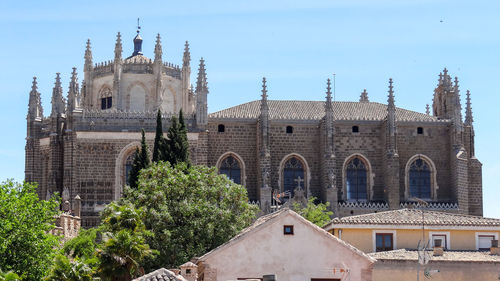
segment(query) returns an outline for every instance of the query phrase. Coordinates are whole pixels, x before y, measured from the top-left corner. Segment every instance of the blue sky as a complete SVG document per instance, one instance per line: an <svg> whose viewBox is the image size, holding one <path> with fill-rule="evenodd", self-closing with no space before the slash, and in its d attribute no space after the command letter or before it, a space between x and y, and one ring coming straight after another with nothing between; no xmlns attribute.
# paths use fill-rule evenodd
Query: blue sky
<svg viewBox="0 0 500 281"><path fill-rule="evenodd" d="M476 155L483 164L484 216L500 217L500 189L496 175L500 175L498 115L498 79L500 72L499 1L382 0L336 1L132 1L5 1L0 2L0 23L3 31L0 46L1 73L0 78L0 125L3 136L0 140L0 181L9 178L23 180L27 102L33 76L37 76L45 112L50 112L50 98L56 72L61 72L66 93L72 66L76 66L82 80L83 55L87 38L91 38L94 62L112 59L116 33L120 30L124 43L124 56L132 53L137 16L141 18L144 55L152 57L156 33L162 36L164 60L181 65L184 40L190 40L193 80L196 74L199 57L205 57L209 84L209 113L214 111L259 98L262 75L267 77L270 99L324 100L325 80L336 73L336 100L359 100L359 93L366 87L371 101L386 102L388 78L393 77L397 106L424 113L426 103L430 103L439 72L445 67L460 80L463 102L466 88L471 90L476 136Z"/></svg>

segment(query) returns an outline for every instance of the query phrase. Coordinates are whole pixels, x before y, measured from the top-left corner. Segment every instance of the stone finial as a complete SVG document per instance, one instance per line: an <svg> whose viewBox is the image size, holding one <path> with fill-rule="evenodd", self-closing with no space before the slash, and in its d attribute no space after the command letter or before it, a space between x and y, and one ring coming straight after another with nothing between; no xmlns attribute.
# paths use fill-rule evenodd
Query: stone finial
<svg viewBox="0 0 500 281"><path fill-rule="evenodd" d="M471 126L473 122L472 108L471 105L470 92L471 91L467 90L466 95L466 106L465 121L465 125L467 125Z"/></svg>
<svg viewBox="0 0 500 281"><path fill-rule="evenodd" d="M190 64L190 50L188 41L185 41L185 45L183 57L183 66L189 66Z"/></svg>
<svg viewBox="0 0 500 281"><path fill-rule="evenodd" d="M439 86L443 84L443 76L442 72L439 73L438 86Z"/></svg>
<svg viewBox="0 0 500 281"><path fill-rule="evenodd" d="M154 60L156 61L160 61L161 63L162 55L162 51L161 38L159 33L158 33L156 38L156 42L154 52L155 56Z"/></svg>
<svg viewBox="0 0 500 281"><path fill-rule="evenodd" d="M262 94L261 96L263 101L267 101L267 90L266 79L267 78L263 77L262 82L262 91L261 89Z"/></svg>
<svg viewBox="0 0 500 281"><path fill-rule="evenodd" d="M203 92L208 93L207 80L205 67L205 63L203 57L200 60L198 75L197 79L196 92L197 93Z"/></svg>
<svg viewBox="0 0 500 281"><path fill-rule="evenodd" d="M86 48L84 57L85 61L85 65L88 66L92 67L92 62L93 58L92 57L91 44L90 39L88 39L86 44Z"/></svg>
<svg viewBox="0 0 500 281"><path fill-rule="evenodd" d="M426 104L426 114L429 115L430 115L430 108L429 104Z"/></svg>
<svg viewBox="0 0 500 281"><path fill-rule="evenodd" d="M51 116L54 117L65 112L65 102L63 97L62 92L63 91L61 86L60 73L56 73L56 79L54 89L53 87L52 99L51 104L52 102L52 109Z"/></svg>
<svg viewBox="0 0 500 281"><path fill-rule="evenodd" d="M116 37L115 52L115 63L117 63L121 61L122 59L122 45L121 36L120 32L118 32Z"/></svg>
<svg viewBox="0 0 500 281"><path fill-rule="evenodd" d="M388 94L389 92L388 99L388 106L390 107L394 107L395 105L394 99L393 82L392 78L390 78L389 81L389 87Z"/></svg>
<svg viewBox="0 0 500 281"><path fill-rule="evenodd" d="M367 89L364 89L360 96L360 100L358 101L363 102L369 102L368 94L366 90Z"/></svg>
<svg viewBox="0 0 500 281"><path fill-rule="evenodd" d="M33 77L32 85L31 90L29 95L28 116L28 118L41 120L43 117L43 109L41 103L41 99L40 94L38 91L37 82L36 77Z"/></svg>
<svg viewBox="0 0 500 281"><path fill-rule="evenodd" d="M68 201L64 201L63 206L63 211L65 212L69 212L70 210L70 202Z"/></svg>
<svg viewBox="0 0 500 281"><path fill-rule="evenodd" d="M74 215L75 216L80 217L81 215L81 199L79 195L76 195L74 199L73 209Z"/></svg>
<svg viewBox="0 0 500 281"><path fill-rule="evenodd" d="M77 76L76 67L71 68L73 69L69 86L68 94L67 99L67 108L68 112L72 112L75 109L80 107L80 96L78 80Z"/></svg>
<svg viewBox="0 0 500 281"><path fill-rule="evenodd" d="M326 101L330 103L331 103L332 99L331 85L331 81L328 77L327 81L326 96Z"/></svg>

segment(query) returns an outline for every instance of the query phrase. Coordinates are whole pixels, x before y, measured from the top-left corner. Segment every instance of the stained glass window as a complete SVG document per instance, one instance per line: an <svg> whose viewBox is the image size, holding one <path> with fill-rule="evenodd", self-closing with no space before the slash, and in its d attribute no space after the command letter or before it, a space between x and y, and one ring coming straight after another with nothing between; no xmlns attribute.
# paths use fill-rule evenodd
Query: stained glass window
<svg viewBox="0 0 500 281"><path fill-rule="evenodd" d="M347 196L347 200L367 200L367 170L365 164L357 157L350 161L347 165L346 172L346 182Z"/></svg>
<svg viewBox="0 0 500 281"><path fill-rule="evenodd" d="M239 162L232 156L227 156L222 162L220 166L219 171L220 174L224 174L231 180L235 183L240 184L241 184L241 168Z"/></svg>
<svg viewBox="0 0 500 281"><path fill-rule="evenodd" d="M419 158L412 162L410 166L409 175L410 197L414 197L422 199L431 199L431 171L429 165L423 160Z"/></svg>

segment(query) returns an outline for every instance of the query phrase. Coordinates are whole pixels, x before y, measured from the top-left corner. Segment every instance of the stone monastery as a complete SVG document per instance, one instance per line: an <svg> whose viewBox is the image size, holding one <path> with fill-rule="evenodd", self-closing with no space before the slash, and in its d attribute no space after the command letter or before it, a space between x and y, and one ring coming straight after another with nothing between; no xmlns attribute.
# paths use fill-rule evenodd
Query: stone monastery
<svg viewBox="0 0 500 281"><path fill-rule="evenodd" d="M272 194L278 192L292 195L299 188L307 197L314 196L330 204L336 215L342 216L402 208L424 203L414 198L425 200L428 209L482 216L482 165L474 155L474 131L469 90L467 92L465 116L463 121L458 78L452 79L445 68L440 74L431 109L427 105L427 113L420 113L396 107L392 79L389 80L387 104L371 102L365 89L358 101L332 101L330 81L327 81L325 101L269 100L264 77L260 99L208 114L207 109L208 88L204 59L200 60L195 89L191 85L190 49L186 41L181 68L162 59L161 38L157 35L153 60L142 54L142 39L138 31L134 39L134 52L127 58L122 57L122 36L117 35L114 60L94 64L89 40L85 49L84 78L80 88L74 67L66 98L58 72L53 90L50 115L44 115L35 77L29 97L25 167L25 180L38 183L39 198L49 198L55 191L72 204L77 194L81 199L82 227L89 227L98 224L98 214L106 204L119 198L131 167L135 148L139 145L141 128L145 129L149 148L153 143L157 110L162 109L164 132L169 126L170 117L182 110L187 121L191 160L195 164L213 166L237 183L246 187L251 201L258 202L263 210L268 210L273 203Z"/></svg>

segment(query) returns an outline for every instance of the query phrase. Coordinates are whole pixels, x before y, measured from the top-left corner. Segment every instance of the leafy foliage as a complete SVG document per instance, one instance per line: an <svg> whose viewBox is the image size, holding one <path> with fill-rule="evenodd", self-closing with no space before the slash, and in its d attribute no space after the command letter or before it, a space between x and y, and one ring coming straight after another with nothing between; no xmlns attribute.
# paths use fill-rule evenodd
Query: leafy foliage
<svg viewBox="0 0 500 281"><path fill-rule="evenodd" d="M98 280L94 276L94 271L89 263L84 260L76 259L72 261L67 257L61 254L60 254L55 257L54 265L45 280L50 281L87 281Z"/></svg>
<svg viewBox="0 0 500 281"><path fill-rule="evenodd" d="M15 273L11 271L5 272L4 273L1 269L0 271L0 281L16 281L21 280L19 276Z"/></svg>
<svg viewBox="0 0 500 281"><path fill-rule="evenodd" d="M296 202L293 203L292 209L305 218L318 226L322 227L330 221L330 217L334 214L332 213L334 212L328 211L329 201L325 204L321 203L315 204L316 197L312 197L308 199L308 202L305 207L301 207L300 203Z"/></svg>
<svg viewBox="0 0 500 281"><path fill-rule="evenodd" d="M56 195L48 201L40 200L35 190L37 185L26 183L20 184L9 181L0 184L0 266L3 270L12 271L21 276L23 280L41 280L46 274L50 266L54 252L53 248L58 244L58 238L48 232L54 228L55 221L54 217L58 214L59 199Z"/></svg>
<svg viewBox="0 0 500 281"><path fill-rule="evenodd" d="M173 167L168 162L160 162L141 172L138 187L134 189L126 189L124 198L121 202L129 201L135 205L144 207L144 220L146 228L152 231L154 235L145 239L151 248L159 252L158 256L150 260L148 266L152 269L160 267L172 267L177 266L187 261L192 257L201 255L225 242L251 223L258 211L257 207L248 203L247 193L245 188L232 182L225 177L217 174L216 169L203 166L194 166L188 167L185 162Z"/></svg>
<svg viewBox="0 0 500 281"><path fill-rule="evenodd" d="M97 242L97 235L98 229L94 228L89 229L80 229L78 236L72 239L67 241L64 245L62 250L64 254L73 258L89 259L94 257L96 251L97 245L96 240Z"/></svg>

